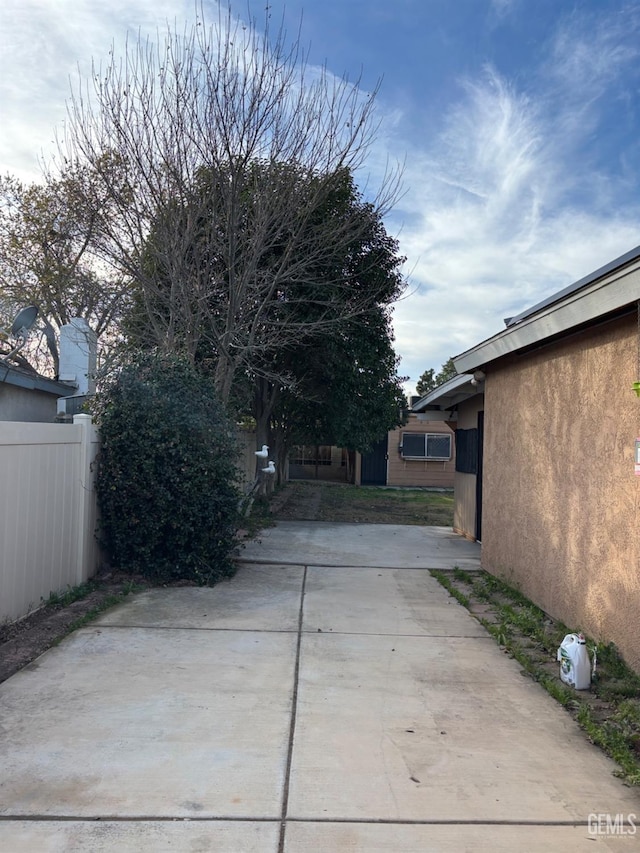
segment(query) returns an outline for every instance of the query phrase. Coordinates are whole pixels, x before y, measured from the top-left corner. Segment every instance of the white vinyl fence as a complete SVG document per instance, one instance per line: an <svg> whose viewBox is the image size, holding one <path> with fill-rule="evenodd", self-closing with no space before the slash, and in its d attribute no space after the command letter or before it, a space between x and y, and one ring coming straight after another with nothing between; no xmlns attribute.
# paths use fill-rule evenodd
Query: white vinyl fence
<svg viewBox="0 0 640 853"><path fill-rule="evenodd" d="M96 431L88 415L75 415L72 424L0 422L0 622L16 620L40 606L51 594L82 583L96 572L100 552L95 537L97 510L94 486L94 462L99 445Z"/></svg>
<svg viewBox="0 0 640 853"><path fill-rule="evenodd" d="M99 448L99 437L89 415L75 415L72 424L35 423L0 421L0 623L19 619L42 605L53 592L57 593L82 583L96 573L101 555L95 535L98 515L94 485L96 456ZM255 467L255 436L253 432L239 431L239 458L240 485L246 491L253 482Z"/></svg>

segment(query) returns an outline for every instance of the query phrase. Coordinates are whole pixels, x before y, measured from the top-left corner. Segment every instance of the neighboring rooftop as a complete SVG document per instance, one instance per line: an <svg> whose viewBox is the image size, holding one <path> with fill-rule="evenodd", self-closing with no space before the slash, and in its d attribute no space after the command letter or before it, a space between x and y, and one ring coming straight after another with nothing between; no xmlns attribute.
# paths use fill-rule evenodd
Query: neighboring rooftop
<svg viewBox="0 0 640 853"><path fill-rule="evenodd" d="M0 358L0 383L4 383L14 385L21 388L40 391L51 394L57 397L70 395L76 392L76 383L58 381L20 368L12 365Z"/></svg>

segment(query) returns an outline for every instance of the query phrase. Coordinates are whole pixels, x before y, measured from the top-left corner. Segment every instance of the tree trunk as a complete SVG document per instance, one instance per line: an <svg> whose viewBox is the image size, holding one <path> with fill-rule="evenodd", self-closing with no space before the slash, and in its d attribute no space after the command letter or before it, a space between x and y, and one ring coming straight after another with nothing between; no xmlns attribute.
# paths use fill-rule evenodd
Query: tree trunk
<svg viewBox="0 0 640 853"><path fill-rule="evenodd" d="M274 439L271 427L271 417L280 393L279 387L271 383L265 377L256 377L255 382L254 405L254 416L256 423L256 449L260 449L264 444L271 449L266 461L257 457L256 475L262 474L261 469L265 467L269 461L273 461L279 467L279 461L275 452ZM258 494L267 494L273 491L276 478L272 475L262 475L263 479Z"/></svg>

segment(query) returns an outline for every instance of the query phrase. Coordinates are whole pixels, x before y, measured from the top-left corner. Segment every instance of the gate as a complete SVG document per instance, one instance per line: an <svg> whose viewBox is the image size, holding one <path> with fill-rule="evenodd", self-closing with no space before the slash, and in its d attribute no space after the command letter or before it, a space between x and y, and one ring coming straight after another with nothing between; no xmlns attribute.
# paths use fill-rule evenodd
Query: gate
<svg viewBox="0 0 640 853"><path fill-rule="evenodd" d="M387 479L388 436L375 444L371 452L362 456L361 479L361 485L386 485Z"/></svg>

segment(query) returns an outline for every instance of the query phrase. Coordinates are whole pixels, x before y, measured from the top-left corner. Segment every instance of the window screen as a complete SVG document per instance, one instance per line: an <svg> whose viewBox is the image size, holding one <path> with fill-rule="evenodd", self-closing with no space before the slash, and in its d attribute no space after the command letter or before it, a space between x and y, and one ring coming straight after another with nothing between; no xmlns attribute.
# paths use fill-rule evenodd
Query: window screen
<svg viewBox="0 0 640 853"><path fill-rule="evenodd" d="M436 433L432 434L426 434L404 433L402 436L402 458L415 458L446 460L451 459L451 436L447 434Z"/></svg>
<svg viewBox="0 0 640 853"><path fill-rule="evenodd" d="M415 434L413 435L405 433L402 439L402 446L403 448L402 455L406 457L425 457L425 436L422 434Z"/></svg>

